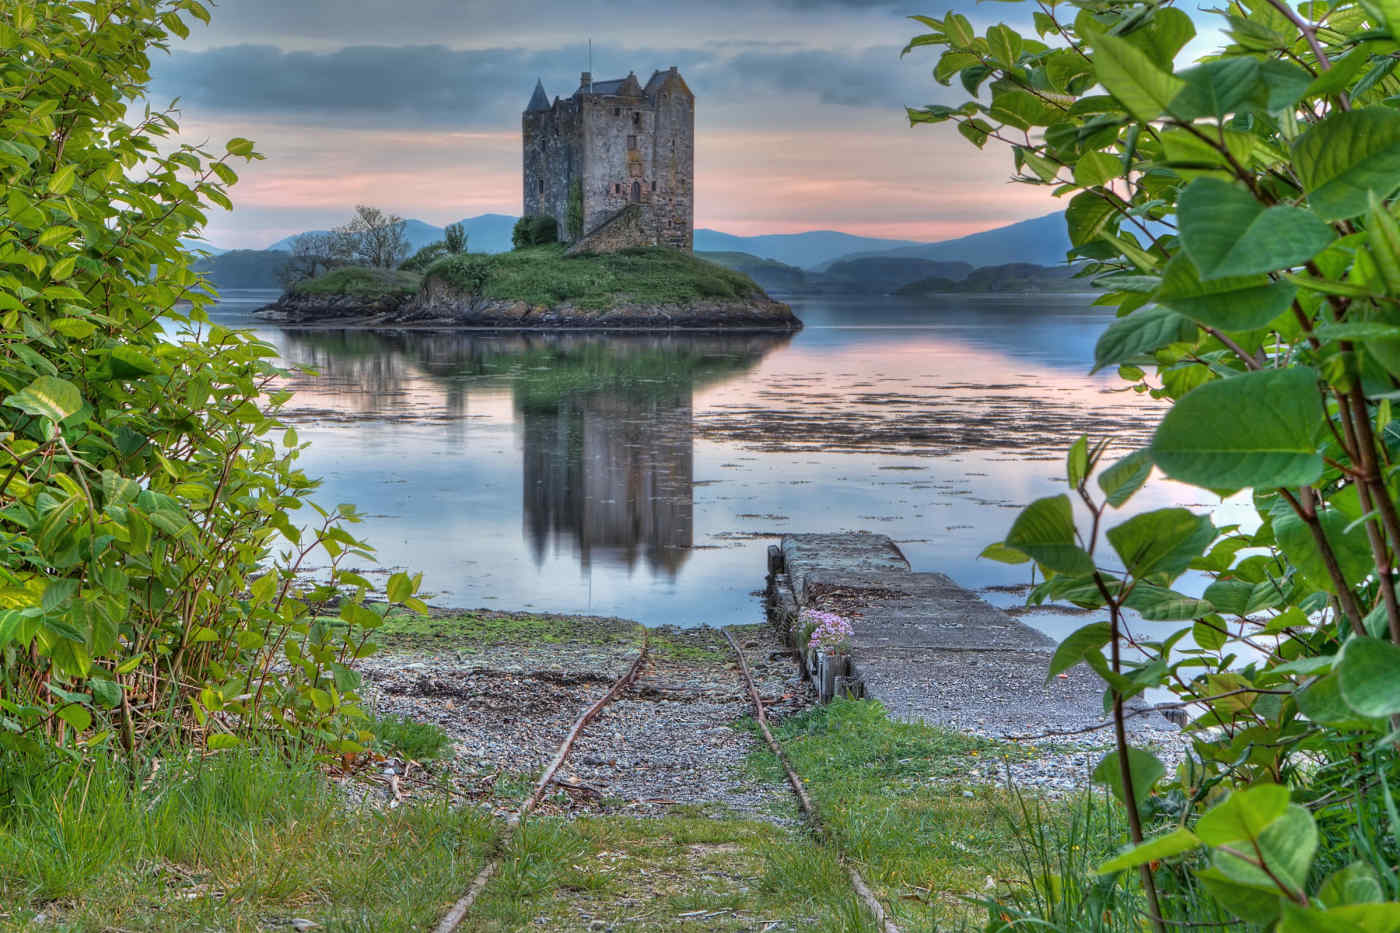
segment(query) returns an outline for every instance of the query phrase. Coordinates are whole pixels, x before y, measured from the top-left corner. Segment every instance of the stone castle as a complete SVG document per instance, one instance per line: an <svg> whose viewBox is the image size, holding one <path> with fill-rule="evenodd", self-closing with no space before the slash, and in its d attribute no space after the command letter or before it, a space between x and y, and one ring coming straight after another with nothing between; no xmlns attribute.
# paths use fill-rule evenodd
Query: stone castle
<svg viewBox="0 0 1400 933"><path fill-rule="evenodd" d="M619 80L594 81L589 71L582 74L579 88L568 98L549 100L540 81L522 117L524 216L543 215L556 218L560 240L572 244L572 251L606 252L631 246L662 245L688 250L693 246L694 190L694 96L676 67L656 72L644 86L633 73Z"/></svg>

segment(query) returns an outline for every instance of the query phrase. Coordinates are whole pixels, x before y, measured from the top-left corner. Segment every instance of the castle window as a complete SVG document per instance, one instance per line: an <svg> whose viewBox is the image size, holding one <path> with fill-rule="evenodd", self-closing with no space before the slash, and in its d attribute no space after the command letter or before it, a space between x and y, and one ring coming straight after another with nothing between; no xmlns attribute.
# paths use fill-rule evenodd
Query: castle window
<svg viewBox="0 0 1400 933"><path fill-rule="evenodd" d="M641 112L633 112L632 116L632 120L633 124L639 126L641 123Z"/></svg>
<svg viewBox="0 0 1400 933"><path fill-rule="evenodd" d="M657 189L657 183L654 179L651 183L651 191L656 193Z"/></svg>
<svg viewBox="0 0 1400 933"><path fill-rule="evenodd" d="M614 116L620 116L621 112L621 111L620 107L615 107L614 110Z"/></svg>
<svg viewBox="0 0 1400 933"><path fill-rule="evenodd" d="M538 183L538 192L542 194L545 189L545 185L543 179L540 179Z"/></svg>
<svg viewBox="0 0 1400 933"><path fill-rule="evenodd" d="M631 190L631 202L641 202L641 185L637 182L633 182Z"/></svg>
<svg viewBox="0 0 1400 933"><path fill-rule="evenodd" d="M612 187L612 194L617 195L621 193L621 187L620 183L614 183Z"/></svg>
<svg viewBox="0 0 1400 933"><path fill-rule="evenodd" d="M627 138L627 148L630 150L635 150L638 148L637 143L637 135L629 135Z"/></svg>

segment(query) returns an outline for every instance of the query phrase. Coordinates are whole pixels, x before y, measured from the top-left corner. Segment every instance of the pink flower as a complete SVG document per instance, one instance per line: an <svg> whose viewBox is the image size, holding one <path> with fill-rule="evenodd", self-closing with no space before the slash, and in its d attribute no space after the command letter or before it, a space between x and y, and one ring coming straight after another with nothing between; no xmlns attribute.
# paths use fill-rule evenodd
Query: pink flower
<svg viewBox="0 0 1400 933"><path fill-rule="evenodd" d="M803 610L800 617L803 622L814 626L811 633L809 643L822 652L839 652L849 647L850 640L853 636L853 629L846 618L834 613L815 610Z"/></svg>

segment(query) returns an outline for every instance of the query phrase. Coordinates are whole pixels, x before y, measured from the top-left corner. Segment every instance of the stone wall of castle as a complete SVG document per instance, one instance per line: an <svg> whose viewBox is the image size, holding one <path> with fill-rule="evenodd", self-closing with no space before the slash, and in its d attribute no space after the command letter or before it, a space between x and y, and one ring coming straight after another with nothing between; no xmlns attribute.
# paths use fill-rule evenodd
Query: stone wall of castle
<svg viewBox="0 0 1400 933"><path fill-rule="evenodd" d="M570 184L583 175L584 133L579 109L574 101L563 101L550 110L526 112L523 118L522 131L524 143L523 189L524 216L545 215L555 217L558 222L560 239L567 242L570 238L567 228L567 212Z"/></svg>

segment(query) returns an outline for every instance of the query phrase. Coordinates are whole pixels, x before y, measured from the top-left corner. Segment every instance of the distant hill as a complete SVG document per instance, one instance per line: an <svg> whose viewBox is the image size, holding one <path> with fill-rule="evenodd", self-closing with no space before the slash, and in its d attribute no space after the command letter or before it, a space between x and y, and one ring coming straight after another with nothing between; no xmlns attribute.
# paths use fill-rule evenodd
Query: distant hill
<svg viewBox="0 0 1400 933"><path fill-rule="evenodd" d="M828 265L823 273L809 273L809 279L819 283L824 290L887 294L894 292L912 282L931 277L938 277L956 281L967 278L974 270L974 266L966 262L942 262L925 259L894 256L874 256L839 260Z"/></svg>
<svg viewBox="0 0 1400 933"><path fill-rule="evenodd" d="M280 273L290 257L286 251L241 250L221 251L213 257L199 260L193 266L194 270L207 276L213 285L219 288L264 288L273 289L282 287Z"/></svg>
<svg viewBox="0 0 1400 933"><path fill-rule="evenodd" d="M460 220L468 236L469 251L495 253L508 251L512 248L511 233L517 218L509 215L495 214L486 214ZM444 237L444 228L409 218L406 222L406 235L413 252ZM266 249L290 251L292 242L299 234L293 234L272 244ZM325 233L324 229L304 232Z"/></svg>
<svg viewBox="0 0 1400 933"><path fill-rule="evenodd" d="M1086 290L1087 283L1073 278L1075 271L1074 267L1063 265L1050 267L1027 263L1011 263L975 269L960 280L945 276L933 276L907 284L898 289L895 294L906 297L918 297L953 292L1040 292Z"/></svg>
<svg viewBox="0 0 1400 933"><path fill-rule="evenodd" d="M881 252L903 247L916 247L920 245L917 241L862 237L835 231L812 231L794 234L738 236L700 227L694 234L694 250L709 252L740 252L806 269L814 268L851 254Z"/></svg>
<svg viewBox="0 0 1400 933"><path fill-rule="evenodd" d="M882 257L931 260L950 262L962 262L982 267L1018 263L1030 263L1046 266L1063 265L1067 251L1071 248L1063 213L1056 213L952 240L861 253L844 257L848 259Z"/></svg>
<svg viewBox="0 0 1400 933"><path fill-rule="evenodd" d="M696 251L695 256L747 275L766 290L787 292L804 290L806 284L806 273L800 268L746 253L729 251Z"/></svg>

